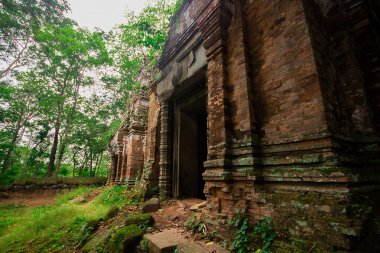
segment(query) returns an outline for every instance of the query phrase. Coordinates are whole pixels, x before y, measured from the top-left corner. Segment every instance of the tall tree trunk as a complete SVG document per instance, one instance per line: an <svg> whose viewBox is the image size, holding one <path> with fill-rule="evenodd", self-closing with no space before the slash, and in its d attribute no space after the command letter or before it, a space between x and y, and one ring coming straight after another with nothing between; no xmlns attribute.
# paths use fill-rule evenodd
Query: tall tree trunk
<svg viewBox="0 0 380 253"><path fill-rule="evenodd" d="M89 174L91 178L92 176L93 162L93 155L91 151L90 152L90 169Z"/></svg>
<svg viewBox="0 0 380 253"><path fill-rule="evenodd" d="M95 168L94 176L97 176L95 175L99 172L102 160L103 154L103 152L100 153L100 158L98 160L97 168Z"/></svg>
<svg viewBox="0 0 380 253"><path fill-rule="evenodd" d="M60 94L63 98L63 100L59 102L58 102L57 106L58 110L57 115L55 126L55 130L53 144L51 150L49 159L49 163L47 171L47 177L51 177L52 175L53 170L56 158L57 149L58 149L59 138L59 134L61 126L63 112L64 108L65 100L65 90L66 88L68 75L66 75L65 79L64 79L62 87L60 89Z"/></svg>
<svg viewBox="0 0 380 253"><path fill-rule="evenodd" d="M59 139L59 134L61 122L60 115L57 118L55 129L53 144L51 150L50 154L49 163L47 171L47 177L51 177L55 162L58 145Z"/></svg>
<svg viewBox="0 0 380 253"><path fill-rule="evenodd" d="M54 174L55 177L57 177L59 173L62 162L63 157L67 141L67 134L70 129L71 124L76 112L77 103L78 95L79 95L80 81L77 80L77 84L75 92L74 101L74 103L71 109L71 111L67 119L66 124L63 135L61 139L61 143L60 148L58 153L58 157L56 167Z"/></svg>
<svg viewBox="0 0 380 253"><path fill-rule="evenodd" d="M61 144L58 154L58 157L56 167L54 174L55 177L57 177L59 173L60 168L62 161L64 153L65 147L66 145L64 141Z"/></svg>
<svg viewBox="0 0 380 253"><path fill-rule="evenodd" d="M79 176L82 176L83 170L87 162L87 157L88 159L87 154L87 153L85 150L83 161L81 168L80 166Z"/></svg>
<svg viewBox="0 0 380 253"><path fill-rule="evenodd" d="M28 159L32 151L31 152L31 147L32 139L33 138L29 137L27 148L28 148L28 153L25 157L24 161L23 162L22 173L22 177L25 177L26 176L27 164ZM33 135L33 131L30 135L31 136Z"/></svg>
<svg viewBox="0 0 380 253"><path fill-rule="evenodd" d="M74 149L73 156L73 164L72 177L75 177L76 163L77 162L76 159L76 153Z"/></svg>

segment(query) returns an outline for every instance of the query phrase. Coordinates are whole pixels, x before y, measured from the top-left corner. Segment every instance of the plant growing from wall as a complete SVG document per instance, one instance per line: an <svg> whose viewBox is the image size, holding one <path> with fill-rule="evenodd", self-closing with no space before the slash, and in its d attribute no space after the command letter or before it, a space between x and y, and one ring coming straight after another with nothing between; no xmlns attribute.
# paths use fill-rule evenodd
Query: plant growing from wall
<svg viewBox="0 0 380 253"><path fill-rule="evenodd" d="M234 252L239 253L253 252L250 246L250 242L254 241L261 245L263 243L263 247L253 251L256 253L271 253L270 249L269 249L275 237L275 232L273 228L273 222L271 218L266 218L256 223L252 231L250 227L248 218L242 213L236 213L231 220L228 221L228 225L236 227L235 236L229 249ZM250 229L252 232L250 233Z"/></svg>
<svg viewBox="0 0 380 253"><path fill-rule="evenodd" d="M185 227L193 232L193 234L197 233L201 233L205 235L206 237L206 238L210 239L211 234L209 232L205 223L202 219L197 219L197 216L194 214L191 218L184 223Z"/></svg>
<svg viewBox="0 0 380 253"><path fill-rule="evenodd" d="M233 221L233 223L237 228L236 232L235 237L230 247L230 250L237 253L245 253L250 252L249 242L248 233L249 226L248 219L246 218L240 219L240 218Z"/></svg>
<svg viewBox="0 0 380 253"><path fill-rule="evenodd" d="M269 253L271 252L269 248L275 238L276 235L273 226L273 220L270 218L265 218L256 224L253 229L253 235L258 237L265 243L259 252L265 253Z"/></svg>

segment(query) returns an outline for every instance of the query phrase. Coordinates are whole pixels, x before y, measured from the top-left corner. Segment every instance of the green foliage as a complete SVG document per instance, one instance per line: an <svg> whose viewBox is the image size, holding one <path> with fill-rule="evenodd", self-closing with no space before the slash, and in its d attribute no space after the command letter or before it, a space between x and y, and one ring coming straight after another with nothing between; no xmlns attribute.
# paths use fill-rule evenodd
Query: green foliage
<svg viewBox="0 0 380 253"><path fill-rule="evenodd" d="M131 249L138 244L143 233L143 231L137 225L133 224L128 226L123 227L116 231L114 235L113 235L106 248L107 248L106 252L112 252L119 253L126 252L127 249Z"/></svg>
<svg viewBox="0 0 380 253"><path fill-rule="evenodd" d="M10 205L0 205L0 252L53 252L57 251L64 252L73 252L75 247L84 242L94 228L92 226L105 217L108 212L112 207L108 201L104 201L104 195L101 194L92 201L80 205L72 204L69 201L77 196L90 194L96 188L83 187L70 191L64 193L58 197L55 205L50 206L30 207ZM112 200L119 199L119 204L121 199L116 196L125 194L117 188L113 193ZM128 204L128 199L124 201Z"/></svg>
<svg viewBox="0 0 380 253"><path fill-rule="evenodd" d="M68 8L66 0L0 0L0 62L12 68L0 70L0 80L5 79L11 72L15 74L12 82L0 81L0 147L0 163L2 168L0 184L10 184L14 179L50 175L67 177L72 176L106 176L110 159L107 150L109 140L120 126L120 116L126 108L131 93L138 92L141 87L148 83L154 75L154 69L164 45L169 23L172 15L179 5L179 1L155 0L138 15L133 13L128 14L128 23L121 25L108 34L98 30L93 32L80 27L72 20L63 17ZM23 72L14 71L22 65Z"/></svg>
<svg viewBox="0 0 380 253"><path fill-rule="evenodd" d="M269 253L270 252L269 248L275 238L276 235L273 226L273 220L270 218L265 218L257 223L254 228L253 230L253 234L259 236L264 243L263 247L261 248L261 252L265 253Z"/></svg>
<svg viewBox="0 0 380 253"><path fill-rule="evenodd" d="M276 235L273 226L273 222L271 218L266 218L262 220L255 224L253 228L253 232L250 233L251 229L249 223L248 218L246 218L244 214L238 213L233 216L233 218L227 222L230 226L234 226L236 229L235 236L230 248L233 252L239 253L252 252L251 246L252 242L254 242L263 246L254 252L261 253L271 253L270 247Z"/></svg>
<svg viewBox="0 0 380 253"><path fill-rule="evenodd" d="M30 45L34 44L34 36L37 31L47 23L58 23L62 19L64 14L69 8L66 0L36 0L32 1L26 0L0 0L0 60L3 64L0 66L5 68L0 70L0 79L5 77L18 68L29 62L27 51Z"/></svg>
<svg viewBox="0 0 380 253"><path fill-rule="evenodd" d="M125 205L126 204L130 204L131 202L126 193L126 192L128 188L125 186L116 186L114 187L105 189L95 200L95 202L106 206L114 206L121 207Z"/></svg>
<svg viewBox="0 0 380 253"><path fill-rule="evenodd" d="M192 234L198 233L202 233L206 238L210 239L215 235L211 233L207 230L206 224L201 218L197 218L196 214L194 214L191 218L186 221L185 221L184 225L187 229L192 231L194 233Z"/></svg>
<svg viewBox="0 0 380 253"><path fill-rule="evenodd" d="M59 195L56 200L56 204L59 205L67 204L70 201L76 197L80 195L84 195L87 194L95 189L95 187L81 187L71 190L65 190L63 194Z"/></svg>
<svg viewBox="0 0 380 253"><path fill-rule="evenodd" d="M156 0L145 8L138 15L132 12L127 15L128 22L117 27L109 34L108 44L111 49L110 53L113 60L114 75L103 76L103 81L110 87L114 87L112 92L113 96L116 100L114 109L119 111L119 113L125 110L127 101L131 93L148 84L154 75L154 68L158 60L164 46L171 17L177 8L177 4L172 1L162 0Z"/></svg>
<svg viewBox="0 0 380 253"><path fill-rule="evenodd" d="M186 221L185 222L184 224L186 228L193 231L194 232L196 231L198 224L197 218L195 214L193 214L191 218Z"/></svg>
<svg viewBox="0 0 380 253"><path fill-rule="evenodd" d="M234 225L235 225L237 229L234 240L233 241L230 247L230 250L237 253L243 253L250 252L249 242L248 233L249 226L247 217L243 219L239 219L235 220Z"/></svg>
<svg viewBox="0 0 380 253"><path fill-rule="evenodd" d="M0 229L0 237L7 233L7 228L11 226L16 223L20 222L21 218L21 217L26 210L27 209L23 206L19 205L2 205L4 206L0 206L1 210Z"/></svg>
<svg viewBox="0 0 380 253"><path fill-rule="evenodd" d="M135 248L136 253L148 253L149 251L149 247L148 245L149 241L145 239L142 239L139 244L136 248L136 250Z"/></svg>

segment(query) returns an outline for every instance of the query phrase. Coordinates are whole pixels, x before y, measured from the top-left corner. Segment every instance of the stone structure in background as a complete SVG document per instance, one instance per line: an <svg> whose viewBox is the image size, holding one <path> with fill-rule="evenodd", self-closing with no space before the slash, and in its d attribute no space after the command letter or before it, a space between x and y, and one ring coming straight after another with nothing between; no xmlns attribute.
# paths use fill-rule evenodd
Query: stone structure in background
<svg viewBox="0 0 380 253"><path fill-rule="evenodd" d="M314 249L351 251L355 250L380 251L380 207L379 202L380 192L380 5L377 0L185 0L182 7L173 18L164 51L159 63L160 77L151 85L143 180L148 195L159 194L161 198L199 197L207 199L208 216L223 225L235 212L244 212L252 223L267 217L273 218L278 238L290 243L289 238L301 240ZM122 145L118 145L113 154L123 154ZM123 178L118 172L111 174L111 180ZM114 143L122 143L123 138L115 134ZM122 164L123 160L115 158L113 165Z"/></svg>
<svg viewBox="0 0 380 253"><path fill-rule="evenodd" d="M122 121L122 125L112 138L109 147L111 159L111 166L109 176L109 184L119 184L134 185L137 178L142 172L144 161L145 138L146 134L148 107L148 100L143 92L132 96L130 102L129 107Z"/></svg>

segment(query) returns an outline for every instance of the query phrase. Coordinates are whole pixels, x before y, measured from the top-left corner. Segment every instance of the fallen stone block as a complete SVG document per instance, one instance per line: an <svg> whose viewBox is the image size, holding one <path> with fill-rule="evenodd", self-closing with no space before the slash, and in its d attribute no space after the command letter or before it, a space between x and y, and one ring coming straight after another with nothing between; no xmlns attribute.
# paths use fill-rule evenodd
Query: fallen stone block
<svg viewBox="0 0 380 253"><path fill-rule="evenodd" d="M128 225L134 224L139 225L144 225L148 227L153 225L155 221L153 217L149 214L146 213L142 214L132 214L127 216L125 222L126 227Z"/></svg>
<svg viewBox="0 0 380 253"><path fill-rule="evenodd" d="M158 198L153 198L145 202L144 203L142 206L142 212L145 213L154 212L160 209L160 203Z"/></svg>
<svg viewBox="0 0 380 253"><path fill-rule="evenodd" d="M149 252L152 253L172 253L176 250L177 246L181 244L184 244L188 241L182 237L176 231L172 230L166 230L159 233L153 234L148 234L144 236L148 241Z"/></svg>
<svg viewBox="0 0 380 253"><path fill-rule="evenodd" d="M86 243L82 249L82 252L85 253L92 253L103 252L105 245L107 244L112 233L112 230L108 230L104 229L106 230L102 230L95 234L91 236L87 243Z"/></svg>
<svg viewBox="0 0 380 253"><path fill-rule="evenodd" d="M194 211L196 211L202 208L206 207L207 203L207 201L204 201L198 204L196 204L190 207L189 210Z"/></svg>
<svg viewBox="0 0 380 253"><path fill-rule="evenodd" d="M186 243L179 245L178 246L176 252L179 253L208 253L209 251L197 244L193 242L188 242L190 243Z"/></svg>
<svg viewBox="0 0 380 253"><path fill-rule="evenodd" d="M68 202L71 204L78 204L85 203L87 200L86 196L82 195L80 196L78 196Z"/></svg>

